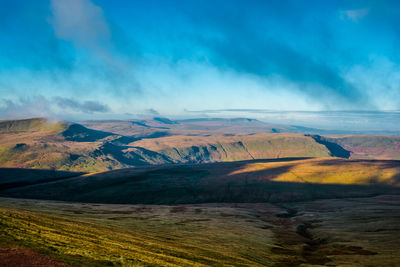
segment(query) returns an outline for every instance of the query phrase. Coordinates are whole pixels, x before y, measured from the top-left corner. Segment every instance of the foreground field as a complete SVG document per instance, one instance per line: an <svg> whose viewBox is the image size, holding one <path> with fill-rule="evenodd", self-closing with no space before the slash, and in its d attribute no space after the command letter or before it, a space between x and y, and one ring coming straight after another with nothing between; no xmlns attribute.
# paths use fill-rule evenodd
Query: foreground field
<svg viewBox="0 0 400 267"><path fill-rule="evenodd" d="M27 247L32 249L29 254L25 253L25 259L41 257L53 266L75 265L94 266L130 266L134 265L171 266L306 266L314 265L349 266L395 266L400 261L400 257L397 252L400 247L400 197L388 195L368 198L322 200L296 203L262 204L210 204L165 206L161 205L120 205L73 203L0 198L0 221L1 225L0 244L0 261L9 260L12 255L25 252ZM13 257L14 263L18 262L18 258Z"/></svg>

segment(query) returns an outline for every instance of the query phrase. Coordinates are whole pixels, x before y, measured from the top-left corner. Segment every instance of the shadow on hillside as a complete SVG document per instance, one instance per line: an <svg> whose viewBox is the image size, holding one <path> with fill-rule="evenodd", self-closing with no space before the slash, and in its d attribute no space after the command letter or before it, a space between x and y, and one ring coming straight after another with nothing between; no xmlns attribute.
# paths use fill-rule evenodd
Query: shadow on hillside
<svg viewBox="0 0 400 267"><path fill-rule="evenodd" d="M309 136L313 138L316 142L325 146L330 152L331 156L343 158L349 158L352 152L345 149L336 143L332 142L328 139L324 137L317 135L311 135L307 134L304 136Z"/></svg>
<svg viewBox="0 0 400 267"><path fill-rule="evenodd" d="M245 167L246 163L265 162L288 162L298 160L300 158L289 158L287 159L274 159L194 165L173 165L142 168L140 172L127 169L120 173L113 171L112 175L98 174L82 177L77 177L70 179L60 178L52 179L48 181L39 179L35 184L22 187L14 187L1 192L3 196L25 198L59 200L67 201L124 204L184 204L221 202L228 203L275 202L304 201L309 200L332 198L359 197L368 197L383 194L400 194L400 188L380 183L378 177L371 177L369 185L318 184L303 182L279 182L270 180L282 174L289 173L296 163L271 168L267 170L257 170L230 174ZM400 180L400 174L396 174L395 179Z"/></svg>
<svg viewBox="0 0 400 267"><path fill-rule="evenodd" d="M11 188L37 184L50 182L75 177L84 174L83 172L72 172L51 170L39 169L12 168L0 168L0 191Z"/></svg>

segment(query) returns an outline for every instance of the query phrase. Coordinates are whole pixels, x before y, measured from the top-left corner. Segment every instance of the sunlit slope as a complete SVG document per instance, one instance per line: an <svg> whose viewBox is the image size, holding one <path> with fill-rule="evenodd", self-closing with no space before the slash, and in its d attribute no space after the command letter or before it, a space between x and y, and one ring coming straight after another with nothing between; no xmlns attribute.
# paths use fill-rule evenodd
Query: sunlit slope
<svg viewBox="0 0 400 267"><path fill-rule="evenodd" d="M91 153L100 146L102 140L112 134L88 129L78 124L63 122L51 121L46 119L38 118L36 119L16 120L4 121L0 122L0 167L28 168L49 169L84 171L100 170L98 169L106 170L108 165L104 163L100 157L96 158Z"/></svg>
<svg viewBox="0 0 400 267"><path fill-rule="evenodd" d="M271 231L260 228L266 224L261 221L252 223L245 221L252 218L245 212L229 208L185 207L156 207L76 204L45 202L23 201L0 198L0 247L19 246L39 249L39 251L71 266L267 266L279 260L279 256L271 254L270 250L274 245ZM225 214L231 215L234 219L227 220Z"/></svg>
<svg viewBox="0 0 400 267"><path fill-rule="evenodd" d="M178 162L198 162L231 161L257 159L288 157L325 157L334 156L325 145L317 143L312 137L299 134L282 134L263 134L245 135L225 136L221 135L209 136L174 136L162 137L155 139L144 139L133 143L130 145L139 146L163 154Z"/></svg>
<svg viewBox="0 0 400 267"><path fill-rule="evenodd" d="M341 136L325 137L317 135L313 135L290 133L241 133L227 134L219 131L230 131L231 127L238 131L241 125L245 125L243 131L251 129L263 131L265 125L260 122L242 119L230 120L197 120L180 123L160 118L145 122L135 121L127 121L131 128L125 128L126 135L86 128L79 124L38 118L34 119L0 121L0 167L19 168L52 169L70 171L95 172L134 167L176 163L200 163L295 157L337 157L359 159L400 159L400 137L386 136ZM196 127L214 129L212 134L203 132L199 134L190 133L185 127L197 132ZM168 127L179 127L184 129L177 135L164 129ZM109 121L93 123L99 127L104 123L106 127L116 127L113 121ZM158 130L130 135L130 129L134 132L139 128Z"/></svg>
<svg viewBox="0 0 400 267"><path fill-rule="evenodd" d="M22 258L8 252L25 251L25 247L34 249L44 257L49 257L58 262L63 262L71 266L252 266L398 266L399 259L400 235L399 228L400 196L387 195L365 198L331 199L273 204L267 203L214 203L190 205L127 205L78 203L54 201L0 198L0 263L5 258L12 258L14 263L32 263L32 257ZM47 264L41 264L36 266L54 266ZM7 252L8 247L14 248Z"/></svg>
<svg viewBox="0 0 400 267"><path fill-rule="evenodd" d="M368 196L383 193L391 193L396 194L400 192L400 163L396 161L371 161L322 158L323 159L289 159L215 163L196 165L175 165L118 170L69 178L57 181L7 189L0 192L2 195L15 197L62 200L85 202L116 203L136 203L159 204L190 203L219 202L269 202L303 200L352 196Z"/></svg>
<svg viewBox="0 0 400 267"><path fill-rule="evenodd" d="M319 157L332 155L325 145L321 145L311 138L298 134L275 134L240 135L190 136L176 136L164 137L156 135L137 137L124 136L108 132L90 129L78 124L40 119L34 119L1 121L0 126L0 167L19 168L54 169L59 170L92 172L142 166L175 163L199 163L221 161L229 161L268 158L291 157Z"/></svg>
<svg viewBox="0 0 400 267"><path fill-rule="evenodd" d="M398 187L400 184L400 161L380 161L376 160L372 161L333 159L311 159L307 160L296 161L289 163L284 162L268 163L249 163L243 168L230 174L230 175L239 174L250 174L258 172L261 179L279 182L312 183L319 184L333 184L356 185L373 185L380 186L385 185ZM282 167L288 171L281 172Z"/></svg>
<svg viewBox="0 0 400 267"><path fill-rule="evenodd" d="M68 127L68 124L64 122L53 121L43 118L35 118L33 119L7 120L0 121L0 134L10 133L35 132L60 132L64 130Z"/></svg>

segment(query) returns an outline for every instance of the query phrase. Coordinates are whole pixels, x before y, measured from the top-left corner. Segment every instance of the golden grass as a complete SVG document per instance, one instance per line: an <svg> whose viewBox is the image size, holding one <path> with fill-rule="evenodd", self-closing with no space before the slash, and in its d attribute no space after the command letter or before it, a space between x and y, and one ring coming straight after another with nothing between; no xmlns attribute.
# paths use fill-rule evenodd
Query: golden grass
<svg viewBox="0 0 400 267"><path fill-rule="evenodd" d="M72 266L270 266L308 266L328 264L334 266L395 266L399 262L400 234L399 224L400 200L399 196L383 196L381 197L316 201L293 203L282 203L277 206L265 203L251 204L213 204L166 206L146 205L118 205L74 203L0 198L0 247L19 246L35 248ZM283 216L289 209L297 212L287 217Z"/></svg>
<svg viewBox="0 0 400 267"><path fill-rule="evenodd" d="M371 185L375 184L396 186L400 186L400 181L396 180L400 173L400 166L399 162L393 161L372 161L350 160L334 158L317 158L311 159L283 162L250 163L239 169L230 173L230 175L259 172L261 176L266 175L271 181L286 182L327 184L362 185ZM288 168L288 170L282 173L278 168Z"/></svg>
<svg viewBox="0 0 400 267"><path fill-rule="evenodd" d="M53 202L47 202L49 206L56 209L45 208L46 202L35 202L38 204L28 204L21 208L21 201L13 201L0 199L0 223L1 227L0 244L6 240L26 246L40 249L46 253L59 258L66 262L91 266L96 265L101 266L110 264L128 266L260 266L273 262L268 249L273 246L271 232L260 228L259 224L246 222L251 217L231 208L176 207L162 206L148 207L132 206L100 205L89 206L78 204L65 204ZM9 202L19 202L18 206Z"/></svg>

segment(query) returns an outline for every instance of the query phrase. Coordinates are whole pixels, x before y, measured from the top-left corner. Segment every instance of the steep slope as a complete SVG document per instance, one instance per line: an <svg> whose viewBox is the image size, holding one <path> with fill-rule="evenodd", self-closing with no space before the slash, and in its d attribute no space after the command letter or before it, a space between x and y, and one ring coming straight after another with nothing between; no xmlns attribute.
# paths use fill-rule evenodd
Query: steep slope
<svg viewBox="0 0 400 267"><path fill-rule="evenodd" d="M245 160L287 157L324 157L335 156L324 144L320 144L311 137L300 134L256 134L252 135L225 135L203 136L171 136L154 139L144 139L129 144L151 150L167 156L176 162L193 163L205 162Z"/></svg>

